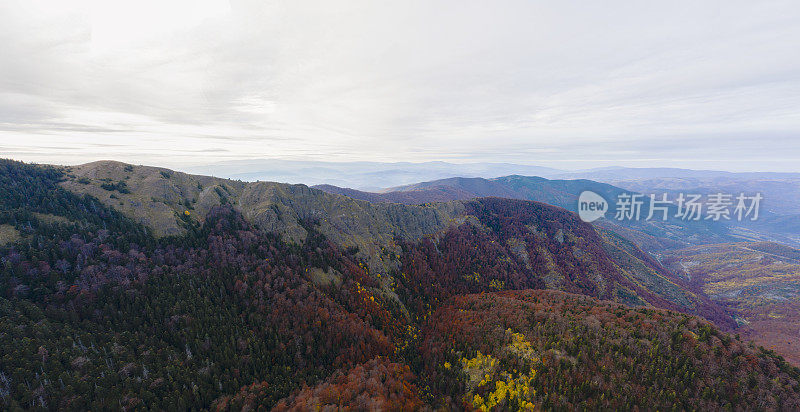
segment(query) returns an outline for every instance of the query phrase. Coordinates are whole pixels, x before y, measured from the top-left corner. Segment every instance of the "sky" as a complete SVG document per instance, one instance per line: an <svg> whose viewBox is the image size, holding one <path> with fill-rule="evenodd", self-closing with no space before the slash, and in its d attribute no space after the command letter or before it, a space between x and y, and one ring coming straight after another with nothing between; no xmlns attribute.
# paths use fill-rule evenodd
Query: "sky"
<svg viewBox="0 0 800 412"><path fill-rule="evenodd" d="M41 163L74 164L103 159L172 167L242 159L275 158L290 160L504 162L574 169L609 166L672 167L742 171L800 171L800 4L796 1L605 1L601 2L511 1L381 1L69 0L4 0L0 2L0 156Z"/></svg>

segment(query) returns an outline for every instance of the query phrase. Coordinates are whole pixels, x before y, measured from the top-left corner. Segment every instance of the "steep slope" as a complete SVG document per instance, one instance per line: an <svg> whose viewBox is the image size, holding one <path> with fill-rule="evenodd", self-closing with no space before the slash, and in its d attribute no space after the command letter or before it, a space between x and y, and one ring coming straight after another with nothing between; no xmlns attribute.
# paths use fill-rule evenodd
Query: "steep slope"
<svg viewBox="0 0 800 412"><path fill-rule="evenodd" d="M227 203L233 204L251 220L277 231L295 241L301 241L305 235L301 222L325 216L322 231L331 237L348 231L347 247L365 248L362 254L376 264L378 249L363 239L378 238L385 247L389 242L384 234L391 233L404 237L414 237L442 230L451 218L460 214L457 203L427 205L423 208L401 207L383 200L396 198L397 202L409 205L491 196L538 201L575 211L579 192L592 190L608 199L615 199L623 190L612 186L590 181L555 181L534 177L512 176L488 180L477 178L456 178L420 184L398 193L370 194L327 187L322 188L366 199L368 203L322 194L305 186L263 182L248 183L182 173L159 168L127 165L119 162L97 162L70 168L67 180L60 184L74 193L89 194L151 228L157 236L182 234L180 215L187 213L200 220L211 207ZM725 228L712 222L617 221L608 219L597 223L625 236L650 252L696 244L730 241Z"/></svg>
<svg viewBox="0 0 800 412"><path fill-rule="evenodd" d="M247 183L184 174L164 169L134 166L113 162L99 162L72 168L70 177L60 184L71 191L90 194L151 228L155 234L181 233L185 218L202 220L210 208L223 204L233 204L250 222L291 242L303 242L312 226L341 248L356 251L357 258L366 262L373 273L385 274L382 292L393 298L396 294L388 287L398 270L405 274L404 251L426 236L459 231L462 224L477 221L464 218L476 215L475 201L430 204L425 206L405 206L398 204L361 202L347 197L329 195L302 185L289 185L265 182ZM496 239L503 245L493 255L495 260L540 259L539 266L532 269L529 261L518 267L509 265L497 279L484 275L486 288L492 280L503 283L510 272L525 273L526 281L508 284L513 288L545 287L638 304L644 303L700 315L727 329L736 328L726 299L708 297L713 291L706 287L697 287L675 278L650 257L612 232L602 231L597 243L602 245L603 251L588 254L594 260L610 259L615 269L606 271L593 270L564 277L565 268L574 267L574 263L564 262L553 266L555 253L540 245L548 244L547 236L536 239L537 245L531 249L517 239ZM549 181L545 179L513 176L499 179L450 179L437 183L421 184L408 193L424 192L430 188L457 184L459 188L498 194L514 193L543 198L553 203L564 203L587 182L579 181ZM650 240L644 232L616 225L603 225L641 243ZM761 336L770 328L749 335L768 345L794 341L790 338ZM589 182L592 188L610 197L617 188ZM563 222L577 219L573 215L563 214L553 219ZM793 359L796 351L785 343L778 346L790 348L782 351ZM525 209L520 204L510 203L506 215L514 214L513 208ZM526 226L526 222L516 222L517 227ZM552 231L548 236L557 237L557 231ZM539 204L540 213L548 209ZM484 240L470 239L474 244Z"/></svg>
<svg viewBox="0 0 800 412"><path fill-rule="evenodd" d="M465 203L467 216L475 217L477 224L454 227L436 238L423 240L416 248L404 247L403 274L420 278L413 283L420 285L443 284L449 279L466 278L467 283L483 284L489 288L495 281L498 289L519 289L535 287L544 287L578 293L605 299L614 299L635 305L648 303L663 307L679 308L675 304L633 282L627 273L611 258L603 247L603 241L593 228L565 210L540 203L496 198L484 198ZM446 289L455 289L454 285L448 285ZM466 289L463 293L477 291ZM429 291L420 295L432 295Z"/></svg>
<svg viewBox="0 0 800 412"><path fill-rule="evenodd" d="M454 315L470 308L453 305L467 293L508 294L508 289L536 287L547 281L562 289L625 302L659 304L666 300L634 284L622 268L634 266L613 261L593 228L563 209L531 202L490 199L458 203L459 213L441 230L427 236L395 236L394 271L374 272L353 248L345 249L322 233L324 213L339 212L354 202L367 208L367 226L383 230L385 222L371 222L395 214L398 227L410 233L421 228L420 218L410 218L424 208L371 209L368 203L334 197L302 186L255 185L204 213L174 214L181 235L155 237L151 229L93 197L65 190L72 178L57 168L1 161L0 170L0 225L12 226L20 238L0 248L0 400L3 409L144 409L173 410L246 407L306 410L327 405L352 409L394 405L462 407L466 394L496 393L500 385L468 387L458 369L439 363L436 353L459 354L465 340L493 334L466 329L457 341L440 329ZM733 338L708 327L696 334L718 337L707 346L681 346L669 349L670 356L711 366L710 377L689 388L709 393L705 407L724 404L718 395L730 387L717 385L714 374L747 374L728 401L747 405L759 395L769 405L795 406L798 371L768 353L752 349L739 365L720 362L718 356L737 359L725 343ZM290 212L305 236L296 242L244 216L234 205L248 196L272 199L285 220ZM642 306L641 311L577 296L580 305L545 303L570 319L591 314L609 320L654 310ZM641 346L634 346L622 363L596 369L609 379L628 374L632 363L643 370L664 370ZM628 405L627 391L617 398L597 391L560 400L550 396L525 400L535 405L567 405L578 398L597 405ZM547 380L543 387L528 380L524 394L579 382L565 376L559 363L547 363L537 369ZM571 323L541 329L540 339L568 354L576 341L563 338ZM498 315L511 327L528 318L522 310L485 307L484 316L493 326ZM635 324L630 334L636 337L670 336L672 323ZM658 379L651 384L657 394L681 390L673 379ZM600 354L616 352L621 345L615 340L589 342ZM691 317L669 313L668 317L700 322ZM440 368L451 371L443 378L437 375ZM303 217L316 211L316 222ZM611 328L613 340L623 332ZM498 404L512 400L497 395ZM133 183L124 187L140 188L148 186Z"/></svg>
<svg viewBox="0 0 800 412"><path fill-rule="evenodd" d="M184 232L179 216L187 212L205 216L212 207L227 203L227 199L238 197L245 185L240 182L204 176L189 175L162 168L129 165L119 162L103 161L68 167L67 178L60 183L62 187L72 192L90 195L108 206L118 210L135 221L151 228L156 236L178 235Z"/></svg>
<svg viewBox="0 0 800 412"><path fill-rule="evenodd" d="M599 230L600 235L603 239L603 247L632 283L664 299L677 306L681 311L698 314L711 321L721 328L728 330L736 329L737 325L729 309L724 305L708 296L704 291L687 284L680 278L675 276L675 272L664 267L648 254L639 249L631 242L616 233L605 230Z"/></svg>
<svg viewBox="0 0 800 412"><path fill-rule="evenodd" d="M132 166L114 162L100 162L74 168L62 187L78 193L98 194L100 200L110 207L137 199L139 208L133 211L123 206L120 210L146 224L151 220L160 224L172 214L174 228L180 228L185 220L202 221L208 208L216 204L229 204L235 207L249 222L290 242L303 243L311 227L341 248L354 251L356 257L367 263L373 275L384 275L384 292L391 296L396 294L388 289L398 273L407 273L407 252L430 243L439 249L438 239L445 239L447 234L471 232L474 225L485 237L468 239L480 249L483 243L490 243L482 251L492 250L491 259L463 273L480 273L498 262L519 262L519 265L506 265L496 279L483 274L485 288L494 279L501 285L509 277L524 275L524 280L508 284L511 288L547 287L636 304L648 304L704 315L726 327L733 323L721 310L702 304L700 298L678 288L660 272L657 261L642 261L646 254L627 255L617 263L601 245L606 241L570 212L544 204L498 199L410 205L390 203L373 203L330 194L306 186L263 182L246 183L195 176L154 168ZM473 189L497 184L483 179L452 179L465 182ZM124 194L107 188L103 184L116 181L126 182ZM529 178L516 177L508 180L517 186L528 187ZM141 218L150 210L157 210L157 219ZM156 205L141 208L143 200L148 198ZM650 268L644 283L642 267ZM500 233L514 228L514 236ZM639 262L637 270L630 269L633 261ZM554 226L550 221L563 223L563 228ZM497 219L505 219L502 227L497 226ZM571 260L563 260L561 256L572 256ZM159 226L153 226L154 232L158 234ZM545 179L532 178L536 183ZM199 205L191 210L186 206Z"/></svg>
<svg viewBox="0 0 800 412"><path fill-rule="evenodd" d="M374 203L399 203L409 205L415 205L434 202L446 202L456 200L468 200L476 197L474 193L457 188L448 187L444 187L428 190L394 191L388 192L368 192L328 185L314 185L313 188L323 191L327 193L336 194L356 199L368 201Z"/></svg>
<svg viewBox="0 0 800 412"><path fill-rule="evenodd" d="M308 224L318 226L318 230L341 247L356 249L359 257L368 261L375 270L387 270L393 267L396 261L388 252L394 249L395 239L415 239L443 230L463 213L464 206L458 202L421 206L406 206L395 204L374 204L341 196L335 196L301 185L288 185L266 182L249 183L239 198L231 200L246 218L265 230L283 235L287 241L302 242L305 238Z"/></svg>
<svg viewBox="0 0 800 412"><path fill-rule="evenodd" d="M0 399L2 409L122 409L148 408L170 410L206 408L219 395L236 392L242 385L263 380L271 382L264 398L273 403L298 388L379 355L391 355L404 334L403 317L393 315L365 289L377 289L377 284L352 257L343 253L312 230L302 247L285 243L269 233L257 231L229 206L210 209L202 227L185 220L185 236L155 239L148 229L88 196L77 196L57 186L62 173L56 169L3 162L0 166L0 223L13 226L22 234L19 242L0 249ZM315 284L314 273L329 273L337 278L336 286Z"/></svg>
<svg viewBox="0 0 800 412"><path fill-rule="evenodd" d="M231 204L250 221L270 232L280 234L286 241L301 242L307 237L306 227L310 224L320 225L320 230L342 247L359 249L359 257L366 259L377 269L392 263L381 257L380 249L391 245L395 236L406 238L416 238L444 229L452 218L460 214L463 207L457 203L443 204L424 207L407 207L390 204L373 204L340 196L332 196L305 186L263 182L247 183L204 176L190 175L166 169L131 165L118 162L103 161L68 168L66 178L59 185L73 193L91 196L151 229L156 236L180 235L185 233L184 220L203 221L209 210L216 206Z"/></svg>

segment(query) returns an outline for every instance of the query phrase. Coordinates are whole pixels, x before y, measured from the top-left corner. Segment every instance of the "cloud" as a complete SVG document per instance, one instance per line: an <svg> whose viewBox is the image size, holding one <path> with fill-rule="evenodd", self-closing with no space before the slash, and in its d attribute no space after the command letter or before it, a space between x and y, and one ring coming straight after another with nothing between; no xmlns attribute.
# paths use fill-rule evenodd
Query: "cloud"
<svg viewBox="0 0 800 412"><path fill-rule="evenodd" d="M512 1L499 4L477 1L341 2L183 1L170 2L144 1L73 2L11 0L0 5L0 140L17 152L0 152L29 160L68 163L116 156L119 160L172 164L261 157L310 158L321 160L458 160L509 161L563 167L586 167L654 162L669 166L739 169L795 169L800 153L800 59L794 39L800 38L800 7L792 1L642 2L563 3ZM110 154L101 144L122 145ZM64 155L50 147L75 147Z"/></svg>

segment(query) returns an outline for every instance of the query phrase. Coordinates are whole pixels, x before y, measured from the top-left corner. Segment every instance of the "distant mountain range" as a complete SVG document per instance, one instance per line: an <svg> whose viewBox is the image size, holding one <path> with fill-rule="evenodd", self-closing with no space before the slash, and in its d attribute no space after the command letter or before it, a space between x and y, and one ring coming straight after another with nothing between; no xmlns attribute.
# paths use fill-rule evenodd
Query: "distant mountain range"
<svg viewBox="0 0 800 412"><path fill-rule="evenodd" d="M746 224L747 229L738 231L745 238L759 239L748 235L749 230L779 234L780 240L800 244L800 233L796 229L800 224L800 173L750 172L737 173L722 171L669 168L641 168L611 167L572 171L537 166L502 163L459 163L437 162L411 163L290 161L286 160L266 159L261 160L231 161L185 168L185 172L245 181L268 181L317 185L324 190L372 201L384 201L412 204L422 201L442 201L471 198L477 196L497 196L539 200L569 208L575 199L556 194L548 195L541 193L536 196L516 192L519 187L503 188L464 178L482 178L487 180L512 175L539 177L558 181L583 179L612 185L620 189L641 193L668 193L671 197L681 193L711 194L719 192L735 195L742 193L753 194L757 192L763 195L760 221L753 224ZM376 196L365 193L347 192L344 188L387 195ZM427 189L434 185L438 187L423 194L409 192Z"/></svg>
<svg viewBox="0 0 800 412"><path fill-rule="evenodd" d="M639 190L649 188L691 189L710 185L714 183L729 183L755 181L762 182L800 182L800 173L756 172L735 172L670 168L645 168L611 167L577 170L564 170L540 166L505 163L453 163L440 161L432 162L334 162L269 159L256 159L219 162L182 168L185 172L246 181L269 181L315 185L326 184L369 191L382 191L383 189L455 177L473 177L492 178L511 175L535 176L563 180L586 179L613 184L623 188Z"/></svg>
<svg viewBox="0 0 800 412"><path fill-rule="evenodd" d="M676 193L680 192L704 194L715 193L737 194L742 192L752 194L757 192L763 194L762 210L768 213L780 215L788 215L797 214L800 208L800 173L736 173L713 171L702 171L678 169L637 169L621 168L619 169L600 170L589 173L579 172L562 174L554 177L565 179L588 179L608 183L629 190L645 193Z"/></svg>
<svg viewBox="0 0 800 412"><path fill-rule="evenodd" d="M405 162L390 163L372 162L331 162L266 159L256 160L230 161L192 167L182 168L185 172L246 181L267 181L289 183L300 183L309 185L328 184L337 186L376 191L384 188L452 177L496 177L513 174L544 176L565 173L565 171L546 167L501 163L451 163L438 161L417 163Z"/></svg>
<svg viewBox="0 0 800 412"><path fill-rule="evenodd" d="M571 171L549 175L552 178L575 179L583 178L604 181L656 179L718 179L739 180L762 179L800 179L800 173L770 172L736 172L709 170L699 170L675 168L657 168L606 167L594 169Z"/></svg>

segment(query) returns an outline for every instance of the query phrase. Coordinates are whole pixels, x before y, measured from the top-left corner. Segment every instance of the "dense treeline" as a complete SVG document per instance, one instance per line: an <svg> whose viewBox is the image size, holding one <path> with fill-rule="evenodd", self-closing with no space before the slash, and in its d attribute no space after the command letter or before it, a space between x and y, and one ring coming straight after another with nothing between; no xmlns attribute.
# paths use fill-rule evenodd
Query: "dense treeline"
<svg viewBox="0 0 800 412"><path fill-rule="evenodd" d="M207 406L220 394L233 392L244 385L263 380L270 381L268 401L274 402L304 384L312 383L340 368L392 353L393 341L379 329L398 334L401 329L380 306L363 304L363 284L370 284L366 271L319 236L311 236L303 246L291 246L270 235L254 231L237 213L226 207L212 211L202 229L195 224L187 237L155 241L147 232L115 212L104 209L90 198L77 198L57 187L58 172L15 164L10 180L20 179L30 183L16 188L20 193L12 205L24 210L26 200L45 206L29 209L62 217L67 221L48 223L33 213L20 220L15 213L6 220L25 233L25 241L2 250L2 277L0 281L0 361L0 395L5 406L88 409L145 406L166 409ZM309 267L338 271L345 280L339 288L313 286L306 278Z"/></svg>
<svg viewBox="0 0 800 412"><path fill-rule="evenodd" d="M673 312L644 308L637 309L561 292L528 290L457 296L429 319L420 345L427 374L440 390L470 406L480 407L475 401L477 395L483 402L491 399L491 394L532 369L538 373L527 373L532 391L528 398L546 409L568 410L583 409L633 410L638 409L679 410L797 410L800 406L800 371L773 354L742 342L718 331L708 322ZM481 383L469 386L469 379L463 376L480 368ZM512 397L507 395L500 408L507 408Z"/></svg>
<svg viewBox="0 0 800 412"><path fill-rule="evenodd" d="M327 380L314 387L306 387L297 394L283 400L275 405L274 410L302 411L315 410L354 410L369 411L376 410L407 411L418 410L424 407L420 389L416 386L415 377L407 365L391 362L381 356L355 367L345 373L337 372ZM214 409L218 411L233 410L265 410L264 389L270 385L264 381L244 388L233 396L226 396L215 402Z"/></svg>
<svg viewBox="0 0 800 412"><path fill-rule="evenodd" d="M417 409L422 407L526 409L533 406L625 408L651 398L662 406L674 401L687 408L723 407L728 402L763 408L790 408L796 406L798 371L770 354L751 348L686 315L599 303L593 299L535 292L511 294L506 290L555 287L601 298L616 297L622 288L647 297L647 292L628 282L601 249L595 232L558 209L486 198L467 205L472 217L433 238L399 242L401 267L394 273L370 273L353 250L343 251L316 230L317 222L301 222L308 235L303 244L291 244L250 224L229 204L212 209L201 224L188 214L180 215L187 234L157 239L145 228L88 196L77 196L58 186L65 170L0 160L0 224L20 234L18 240L0 247L0 409L84 410L113 409L291 409Z"/></svg>
<svg viewBox="0 0 800 412"><path fill-rule="evenodd" d="M416 241L398 240L403 252L401 256L402 268L398 281L398 293L414 313L425 315L440 302L452 295L483 291L549 288L605 299L614 299L636 305L652 304L661 307L687 310L649 291L627 278L602 246L603 242L592 228L564 209L546 205L516 200L493 198L485 198L466 203L467 215L476 219L448 229L440 235Z"/></svg>
<svg viewBox="0 0 800 412"><path fill-rule="evenodd" d="M449 229L438 239L428 238L416 243L402 242L402 271L398 279L398 293L412 313L423 317L438 306L440 302L452 295L492 290L534 288L540 288L544 285L532 268L509 255L503 245L494 240L490 234L473 225L464 224Z"/></svg>

